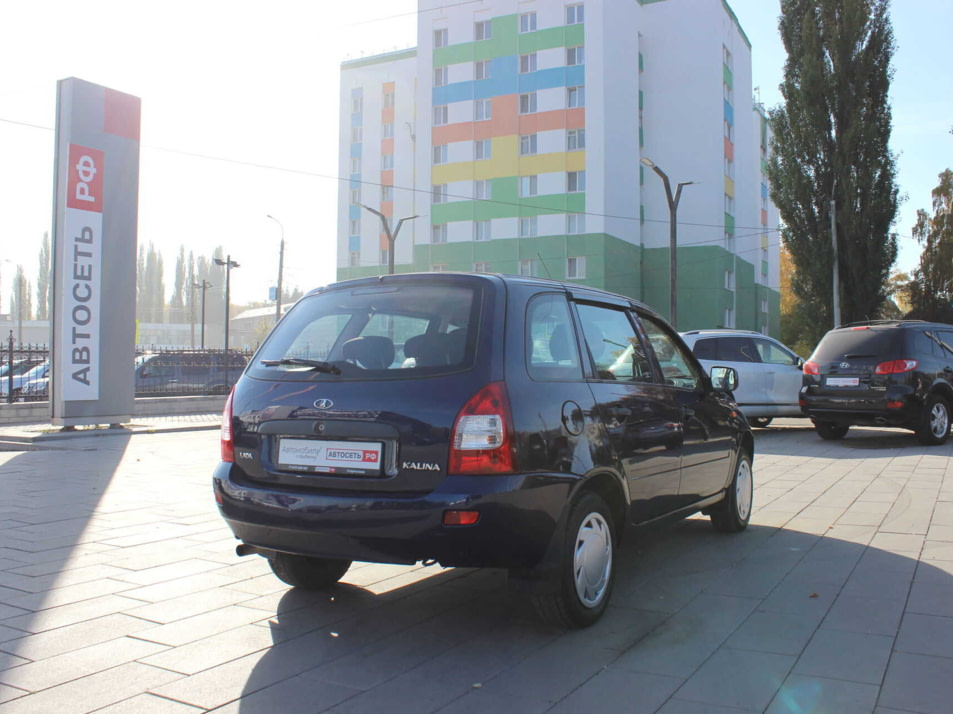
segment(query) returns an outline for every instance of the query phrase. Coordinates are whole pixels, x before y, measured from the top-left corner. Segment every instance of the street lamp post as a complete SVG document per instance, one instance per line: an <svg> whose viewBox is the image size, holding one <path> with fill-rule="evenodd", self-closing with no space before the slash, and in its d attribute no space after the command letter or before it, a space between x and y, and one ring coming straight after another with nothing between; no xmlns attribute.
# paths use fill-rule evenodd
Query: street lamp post
<svg viewBox="0 0 953 714"><path fill-rule="evenodd" d="M396 240L400 230L404 222L418 218L420 216L416 215L399 219L395 229L391 232L388 219L383 213L368 206L362 203L356 202L356 205L360 206L379 217L388 241L388 274L394 274L394 257Z"/></svg>
<svg viewBox="0 0 953 714"><path fill-rule="evenodd" d="M266 216L277 223L281 230L281 235L279 255L279 261L277 285L276 298L276 306L275 323L277 324L281 316L282 296L283 260L285 242L284 241L284 233L283 224L273 216L269 214Z"/></svg>
<svg viewBox="0 0 953 714"><path fill-rule="evenodd" d="M229 358L229 323L230 301L230 269L240 267L240 264L232 260L230 254L224 259L214 258L215 264L226 267L225 304L225 331L224 333L225 385L226 392L230 387L229 372L230 363Z"/></svg>
<svg viewBox="0 0 953 714"><path fill-rule="evenodd" d="M201 349L205 350L205 326L206 322L205 317L206 290L214 286L203 278L202 283L192 283L192 289L199 289L202 291L201 306ZM194 341L194 332L192 338Z"/></svg>
<svg viewBox="0 0 953 714"><path fill-rule="evenodd" d="M680 199L682 188L698 182L693 181L679 182L673 195L669 178L665 172L661 169L650 159L644 157L640 159L642 164L650 168L659 175L663 182L670 213L670 311L669 318L672 326L677 328L677 210Z"/></svg>

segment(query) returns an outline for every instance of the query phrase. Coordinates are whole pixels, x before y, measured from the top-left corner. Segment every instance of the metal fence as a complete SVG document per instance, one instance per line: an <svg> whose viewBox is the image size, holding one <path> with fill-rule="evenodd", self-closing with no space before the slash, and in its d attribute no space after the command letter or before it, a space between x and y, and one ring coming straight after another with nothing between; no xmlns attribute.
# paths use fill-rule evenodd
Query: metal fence
<svg viewBox="0 0 953 714"><path fill-rule="evenodd" d="M136 357L130 371L136 397L225 394L240 375L252 354L251 350L229 349L227 358L224 350L218 349L195 350L191 349L177 349L153 345L136 346ZM49 363L50 351L47 345L15 345L12 336L5 343L0 354L0 403L11 403L19 401L46 401L49 397ZM115 374L102 379L114 380L119 378Z"/></svg>

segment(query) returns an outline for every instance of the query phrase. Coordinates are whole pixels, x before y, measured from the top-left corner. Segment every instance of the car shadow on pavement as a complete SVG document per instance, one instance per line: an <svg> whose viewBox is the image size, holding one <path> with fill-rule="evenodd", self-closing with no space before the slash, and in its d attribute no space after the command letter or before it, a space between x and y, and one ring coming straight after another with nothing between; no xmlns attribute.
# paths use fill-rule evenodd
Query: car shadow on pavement
<svg viewBox="0 0 953 714"><path fill-rule="evenodd" d="M639 532L619 550L614 598L604 617L591 628L567 632L541 623L524 597L509 592L501 570L439 570L427 578L422 569L355 565L339 586L323 594L285 590L269 623L273 643L250 670L240 698L216 712L483 712L722 711L721 707L770 712L872 711L878 706L925 712L947 711L948 682L953 670L953 602L942 594L953 591L953 563L927 563L918 552L903 552L903 538L874 548L872 529L837 527L811 532L755 524L739 535L716 534L707 518L696 517L672 526ZM367 582L375 568L389 568L395 583Z"/></svg>

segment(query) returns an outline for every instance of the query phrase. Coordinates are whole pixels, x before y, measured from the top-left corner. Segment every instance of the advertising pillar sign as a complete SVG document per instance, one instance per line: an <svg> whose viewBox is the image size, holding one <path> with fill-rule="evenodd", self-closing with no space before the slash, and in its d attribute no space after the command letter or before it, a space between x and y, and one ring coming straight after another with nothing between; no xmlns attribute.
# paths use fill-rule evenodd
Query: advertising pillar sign
<svg viewBox="0 0 953 714"><path fill-rule="evenodd" d="M50 409L53 424L64 426L123 423L131 418L134 395L136 267L139 159L140 99L71 77L58 83L55 174L52 301L53 315Z"/></svg>

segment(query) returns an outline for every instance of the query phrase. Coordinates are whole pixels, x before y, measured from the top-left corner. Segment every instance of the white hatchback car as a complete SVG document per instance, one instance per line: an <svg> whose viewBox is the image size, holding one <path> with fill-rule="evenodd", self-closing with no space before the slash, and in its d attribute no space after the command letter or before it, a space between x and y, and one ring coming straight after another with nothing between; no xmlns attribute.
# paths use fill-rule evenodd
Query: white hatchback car
<svg viewBox="0 0 953 714"><path fill-rule="evenodd" d="M713 329L684 332L682 337L707 371L716 365L733 367L739 375L739 387L733 392L736 400L752 426L765 427L776 417L803 417L799 404L799 394L802 384L802 368L805 361L777 340L761 333L741 330Z"/></svg>

